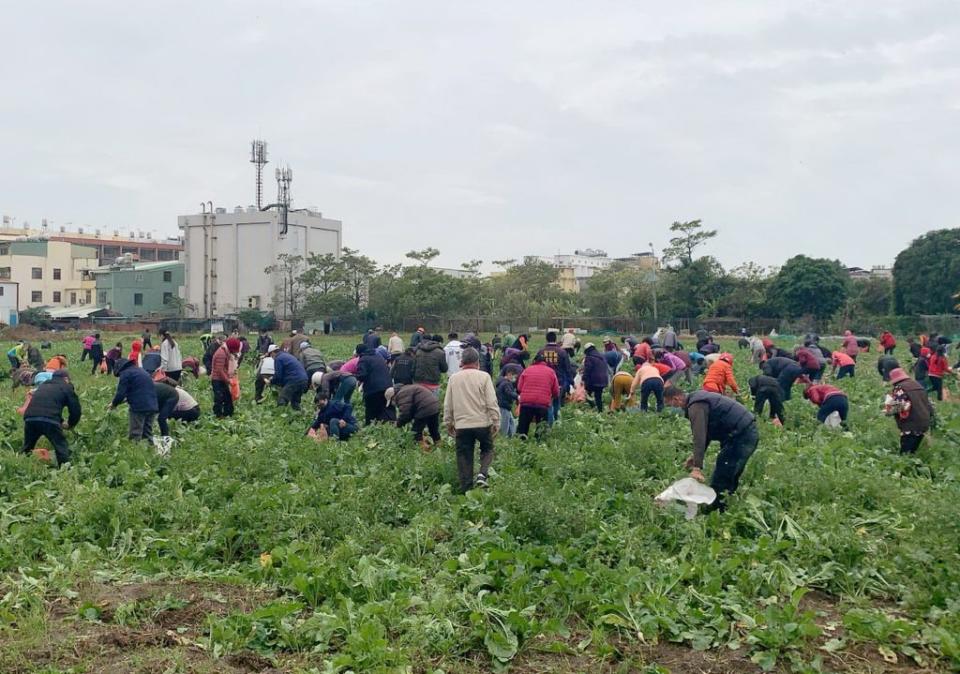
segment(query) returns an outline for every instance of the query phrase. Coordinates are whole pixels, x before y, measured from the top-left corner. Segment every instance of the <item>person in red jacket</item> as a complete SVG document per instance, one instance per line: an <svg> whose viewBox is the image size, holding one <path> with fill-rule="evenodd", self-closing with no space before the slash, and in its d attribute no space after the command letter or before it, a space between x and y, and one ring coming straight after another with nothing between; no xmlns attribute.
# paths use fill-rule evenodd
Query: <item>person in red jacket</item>
<svg viewBox="0 0 960 674"><path fill-rule="evenodd" d="M884 330L879 337L879 342L883 350L885 355L892 355L895 349L897 343L892 333L887 330Z"/></svg>
<svg viewBox="0 0 960 674"><path fill-rule="evenodd" d="M929 390L936 393L937 400L941 401L944 399L943 388L943 379L944 375L952 372L947 359L944 345L938 345L928 359L928 369L927 378Z"/></svg>
<svg viewBox="0 0 960 674"><path fill-rule="evenodd" d="M213 354L210 376L212 389L214 399L213 408L214 413L217 418L232 416L234 411L233 400L230 389L231 366L230 364L231 354L238 354L241 347L239 339L230 337Z"/></svg>
<svg viewBox="0 0 960 674"><path fill-rule="evenodd" d="M837 412L842 422L845 426L849 407L846 393L838 388L827 384L809 385L804 392L804 397L819 407L817 418L820 423L824 423L830 414Z"/></svg>
<svg viewBox="0 0 960 674"><path fill-rule="evenodd" d="M844 351L833 351L831 358L832 369L831 376L835 375L838 380L848 376L853 377L855 373L855 358Z"/></svg>
<svg viewBox="0 0 960 674"><path fill-rule="evenodd" d="M531 365L522 372L517 384L520 404L517 434L521 439L527 439L531 422L537 422L537 437L542 436L544 427L547 420L548 410L560 393L559 381L553 369L546 362L542 355L538 354Z"/></svg>
<svg viewBox="0 0 960 674"><path fill-rule="evenodd" d="M800 347L795 350L796 360L803 369L805 374L813 381L817 381L821 378L825 363L808 347Z"/></svg>

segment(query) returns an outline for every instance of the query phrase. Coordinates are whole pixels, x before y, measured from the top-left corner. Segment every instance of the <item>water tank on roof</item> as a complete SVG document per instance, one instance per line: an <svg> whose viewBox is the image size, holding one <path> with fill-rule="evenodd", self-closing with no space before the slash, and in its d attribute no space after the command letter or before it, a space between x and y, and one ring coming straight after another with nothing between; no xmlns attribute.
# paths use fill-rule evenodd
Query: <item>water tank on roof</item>
<svg viewBox="0 0 960 674"><path fill-rule="evenodd" d="M239 205L236 205L234 209L234 213L236 214L243 213L244 211L243 207Z"/></svg>
<svg viewBox="0 0 960 674"><path fill-rule="evenodd" d="M84 229L83 227L79 227L78 230L78 234L82 234L81 235L84 233Z"/></svg>
<svg viewBox="0 0 960 674"><path fill-rule="evenodd" d="M226 212L227 212L225 207L216 207L215 212L217 214L226 214Z"/></svg>
<svg viewBox="0 0 960 674"><path fill-rule="evenodd" d="M257 209L255 205L248 205L247 210L248 213L253 213L257 212Z"/></svg>

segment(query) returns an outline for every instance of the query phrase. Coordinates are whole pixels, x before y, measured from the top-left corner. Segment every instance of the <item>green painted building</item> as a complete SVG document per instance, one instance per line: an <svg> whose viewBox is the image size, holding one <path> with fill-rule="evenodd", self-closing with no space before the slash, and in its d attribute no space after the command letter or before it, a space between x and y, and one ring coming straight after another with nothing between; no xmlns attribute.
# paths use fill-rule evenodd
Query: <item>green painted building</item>
<svg viewBox="0 0 960 674"><path fill-rule="evenodd" d="M183 297L184 275L184 263L177 261L137 263L98 268L91 271L96 281L96 304L101 307L105 307L124 316L135 317L159 313L172 313L176 310L170 306L170 299Z"/></svg>

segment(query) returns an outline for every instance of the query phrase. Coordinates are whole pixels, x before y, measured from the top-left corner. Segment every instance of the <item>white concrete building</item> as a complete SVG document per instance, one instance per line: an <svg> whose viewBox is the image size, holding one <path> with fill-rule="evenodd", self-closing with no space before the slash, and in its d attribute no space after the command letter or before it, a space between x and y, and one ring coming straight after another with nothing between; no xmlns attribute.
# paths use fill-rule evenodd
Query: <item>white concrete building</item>
<svg viewBox="0 0 960 674"><path fill-rule="evenodd" d="M221 317L248 308L276 311L283 318L283 302L274 302L282 293L284 281L280 273L267 274L264 270L277 262L278 257L283 254L307 257L311 254L333 254L339 257L342 244L342 221L324 218L317 212L305 210L288 212L288 232L281 234L280 212L237 207L231 213L219 207L215 212L180 216L178 220L185 248L181 258L185 264L185 296L193 315L204 317Z"/></svg>
<svg viewBox="0 0 960 674"><path fill-rule="evenodd" d="M0 282L13 281L19 284L18 310L37 307L63 307L92 304L95 283L89 271L97 267L97 251L93 248L59 240L50 240L43 238L25 238L12 241L0 241Z"/></svg>
<svg viewBox="0 0 960 674"><path fill-rule="evenodd" d="M19 284L15 282L4 281L0 283L0 324L4 324L12 326L18 324L18 298Z"/></svg>

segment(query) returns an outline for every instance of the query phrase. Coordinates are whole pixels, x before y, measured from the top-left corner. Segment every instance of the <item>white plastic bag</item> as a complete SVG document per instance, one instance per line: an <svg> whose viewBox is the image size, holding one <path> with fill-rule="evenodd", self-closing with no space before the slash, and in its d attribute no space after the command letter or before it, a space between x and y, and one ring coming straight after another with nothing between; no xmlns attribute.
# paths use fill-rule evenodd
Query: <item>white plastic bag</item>
<svg viewBox="0 0 960 674"><path fill-rule="evenodd" d="M658 505L665 506L671 502L678 501L686 504L685 518L691 520L696 516L699 504L709 504L714 502L717 497L715 490L693 478L687 477L679 480L674 483L656 497L655 501Z"/></svg>
<svg viewBox="0 0 960 674"><path fill-rule="evenodd" d="M152 436L152 442L159 457L168 458L174 441L173 437L167 436Z"/></svg>
<svg viewBox="0 0 960 674"><path fill-rule="evenodd" d="M825 419L824 424L826 427L835 429L840 427L842 422L841 418L838 412L834 411Z"/></svg>

